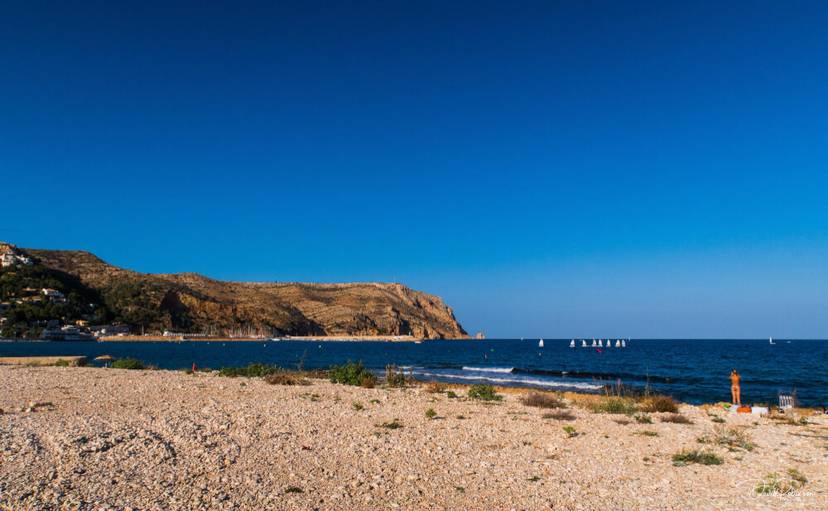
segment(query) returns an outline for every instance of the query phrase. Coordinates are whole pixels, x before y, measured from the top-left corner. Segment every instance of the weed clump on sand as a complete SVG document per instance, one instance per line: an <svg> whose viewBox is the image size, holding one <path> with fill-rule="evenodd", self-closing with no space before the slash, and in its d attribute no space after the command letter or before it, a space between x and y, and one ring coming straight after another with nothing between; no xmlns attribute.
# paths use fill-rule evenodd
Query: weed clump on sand
<svg viewBox="0 0 828 511"><path fill-rule="evenodd" d="M591 411L595 413L621 414L628 415L633 415L637 410L636 404L632 399L621 397L611 397L603 397L600 399L589 404L588 406Z"/></svg>
<svg viewBox="0 0 828 511"><path fill-rule="evenodd" d="M296 374L282 371L283 372L275 372L267 374L264 378L265 382L272 385L308 385L309 381Z"/></svg>
<svg viewBox="0 0 828 511"><path fill-rule="evenodd" d="M396 418L389 422L385 422L377 425L377 427L380 427L388 429L393 429L391 430L402 428L403 426Z"/></svg>
<svg viewBox="0 0 828 511"><path fill-rule="evenodd" d="M426 410L425 413L426 418L430 419L434 419L437 415L437 412L432 408L430 408Z"/></svg>
<svg viewBox="0 0 828 511"><path fill-rule="evenodd" d="M55 361L54 366L59 367L69 367L71 363L67 360L63 359L57 359L59 360Z"/></svg>
<svg viewBox="0 0 828 511"><path fill-rule="evenodd" d="M790 494L802 488L808 481L804 475L796 469L792 468L787 471L785 475L781 476L777 473L770 473L765 478L755 489L756 493L763 494Z"/></svg>
<svg viewBox="0 0 828 511"><path fill-rule="evenodd" d="M647 412L657 412L678 413L678 404L672 397L663 395L655 395L644 398L641 402L640 410Z"/></svg>
<svg viewBox="0 0 828 511"><path fill-rule="evenodd" d="M356 401L355 401L353 402L352 403L352 408L356 411L360 411L364 409L364 407L360 402Z"/></svg>
<svg viewBox="0 0 828 511"><path fill-rule="evenodd" d="M498 401L502 400L502 396L497 394L491 385L481 384L476 384L469 387L467 394L470 399L486 401Z"/></svg>
<svg viewBox="0 0 828 511"><path fill-rule="evenodd" d="M124 358L115 360L110 367L117 369L123 369L138 370L145 369L145 366L142 361L134 358Z"/></svg>
<svg viewBox="0 0 828 511"><path fill-rule="evenodd" d="M459 397L458 396L454 391L450 390L449 390L447 391L446 392L446 397L450 399L454 399Z"/></svg>
<svg viewBox="0 0 828 511"><path fill-rule="evenodd" d="M661 417L660 420L661 422L681 424L693 424L692 420L691 420L685 416L678 413L672 413Z"/></svg>
<svg viewBox="0 0 828 511"><path fill-rule="evenodd" d="M241 367L225 367L220 369L219 375L225 377L263 377L281 371L280 367L273 365L257 363L252 363L247 366Z"/></svg>
<svg viewBox="0 0 828 511"><path fill-rule="evenodd" d="M403 371L395 365L387 365L385 372L385 379L387 387L396 388L403 388L407 386L408 381Z"/></svg>
<svg viewBox="0 0 828 511"><path fill-rule="evenodd" d="M332 383L337 383L349 385L360 386L367 388L373 388L376 383L376 376L365 368L360 361L356 363L349 361L345 364L339 366L335 365L330 367L329 374L329 378Z"/></svg>
<svg viewBox="0 0 828 511"><path fill-rule="evenodd" d="M545 393L532 392L523 397L520 401L525 405L534 407L555 409L556 408L566 408L566 404L559 396Z"/></svg>
<svg viewBox="0 0 828 511"><path fill-rule="evenodd" d="M304 491L300 488L296 486L289 486L283 491L286 493L304 493Z"/></svg>
<svg viewBox="0 0 828 511"><path fill-rule="evenodd" d="M704 435L698 438L698 443L711 444L716 444L724 446L733 451L741 449L747 451L751 451L756 447L748 433L742 429L736 428L727 428L720 426L715 428L712 435Z"/></svg>
<svg viewBox="0 0 828 511"><path fill-rule="evenodd" d="M649 430L645 430L634 433L642 436L655 437L659 436L658 432Z"/></svg>
<svg viewBox="0 0 828 511"><path fill-rule="evenodd" d="M638 413L633 416L633 417L637 423L642 424L651 424L653 423L652 419L649 414L643 413Z"/></svg>
<svg viewBox="0 0 828 511"><path fill-rule="evenodd" d="M425 386L425 392L434 394L446 392L446 384L436 381L429 381Z"/></svg>
<svg viewBox="0 0 828 511"><path fill-rule="evenodd" d="M723 463L723 459L711 451L689 450L683 450L673 455L672 460L674 466L685 466L691 464L714 465L719 465Z"/></svg>
<svg viewBox="0 0 828 511"><path fill-rule="evenodd" d="M575 420L575 415L571 412L567 410L558 410L548 413L544 413L541 418L548 419L567 421Z"/></svg>
<svg viewBox="0 0 828 511"><path fill-rule="evenodd" d="M564 426L563 429L567 436L567 438L573 438L577 436L579 434L573 426Z"/></svg>

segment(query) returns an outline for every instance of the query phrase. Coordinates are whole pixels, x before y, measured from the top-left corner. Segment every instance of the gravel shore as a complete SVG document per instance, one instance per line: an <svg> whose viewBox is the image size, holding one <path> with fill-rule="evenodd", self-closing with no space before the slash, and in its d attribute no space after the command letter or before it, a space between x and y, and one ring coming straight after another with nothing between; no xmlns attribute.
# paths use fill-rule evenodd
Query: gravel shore
<svg viewBox="0 0 828 511"><path fill-rule="evenodd" d="M653 424L641 424L622 415L597 414L571 405L572 421L544 417L550 410L525 406L519 399L525 391L507 392L502 401L489 404L465 399L464 389L454 389L460 398L428 393L422 386L405 389L364 389L315 380L300 386L269 385L262 380L167 371L139 371L66 367L0 367L0 509L21 510L82 509L184 510L359 509L603 509L828 509L828 417L812 417L802 426L755 416L718 413L726 422L717 424L705 408L682 405L681 411L693 424L661 423L662 414L652 413ZM736 428L745 432L756 447L751 450L699 443L698 438L713 435L717 428ZM754 490L773 472L784 482L792 468L808 480L793 493L762 495ZM723 464L675 466L672 456L684 448L716 452ZM431 407L437 414L431 419L425 413Z"/></svg>

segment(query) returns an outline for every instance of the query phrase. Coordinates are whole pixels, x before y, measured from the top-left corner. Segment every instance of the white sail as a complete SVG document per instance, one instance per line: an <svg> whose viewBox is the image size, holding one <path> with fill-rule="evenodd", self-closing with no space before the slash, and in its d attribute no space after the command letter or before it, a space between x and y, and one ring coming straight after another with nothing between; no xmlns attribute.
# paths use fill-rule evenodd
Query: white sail
<svg viewBox="0 0 828 511"><path fill-rule="evenodd" d="M622 339L621 342L621 347L626 347L626 341Z"/></svg>
<svg viewBox="0 0 828 511"><path fill-rule="evenodd" d="M538 345L538 347L543 348L544 346L544 340L542 339L540 339Z"/></svg>
<svg viewBox="0 0 828 511"><path fill-rule="evenodd" d="M597 346L596 340L594 338L592 341L592 345L590 346L595 347Z"/></svg>
<svg viewBox="0 0 828 511"><path fill-rule="evenodd" d="M581 343L582 341L582 347L588 347L587 344L586 340L582 340Z"/></svg>
<svg viewBox="0 0 828 511"><path fill-rule="evenodd" d="M621 341L619 338L615 343L615 347L621 347Z"/></svg>
<svg viewBox="0 0 828 511"><path fill-rule="evenodd" d="M569 345L570 348L574 348L575 346L575 341L576 340L572 339Z"/></svg>

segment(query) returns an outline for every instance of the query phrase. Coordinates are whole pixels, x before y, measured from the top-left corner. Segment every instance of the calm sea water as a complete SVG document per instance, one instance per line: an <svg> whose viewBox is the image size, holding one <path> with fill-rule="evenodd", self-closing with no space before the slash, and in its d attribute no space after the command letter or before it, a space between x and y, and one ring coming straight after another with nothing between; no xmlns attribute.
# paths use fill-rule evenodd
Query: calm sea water
<svg viewBox="0 0 828 511"><path fill-rule="evenodd" d="M828 405L828 341L808 340L776 340L774 346L763 340L630 340L625 348L569 348L569 340L546 340L544 349L535 340L427 341L420 344L380 342L320 342L298 341L262 342L103 343L87 342L0 342L0 356L47 355L86 355L91 359L103 353L118 357L135 357L164 369L188 368L194 363L203 368L216 368L260 362L295 368L302 360L305 368L324 368L350 360L363 362L367 367L380 371L388 364L404 366L419 378L461 383L484 382L567 390L598 391L603 385L620 380L624 384L642 387L649 383L654 389L686 402L695 403L729 400L729 372L735 367L743 376L742 398L744 403L776 402L779 391L796 391L800 402L807 405Z"/></svg>

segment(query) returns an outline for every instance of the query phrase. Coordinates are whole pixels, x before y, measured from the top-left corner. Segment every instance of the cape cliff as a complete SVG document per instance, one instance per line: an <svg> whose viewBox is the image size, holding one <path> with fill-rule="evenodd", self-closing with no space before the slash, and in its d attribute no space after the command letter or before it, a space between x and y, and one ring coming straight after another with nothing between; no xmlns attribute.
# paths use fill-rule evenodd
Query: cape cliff
<svg viewBox="0 0 828 511"><path fill-rule="evenodd" d="M1 242L0 251L16 254L18 262L28 258L29 262L3 268L4 274L36 274L27 280L26 289L40 286L31 279L50 279L48 284L64 294L68 300L90 301L91 310L80 311L92 322L114 321L129 325L134 331L161 332L165 330L208 333L215 335L257 335L332 336L409 335L419 338L465 338L469 336L455 318L452 310L439 297L411 289L398 283L345 283L339 284L230 282L216 280L194 273L168 274L146 274L116 267L85 251L22 249Z"/></svg>

